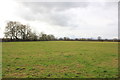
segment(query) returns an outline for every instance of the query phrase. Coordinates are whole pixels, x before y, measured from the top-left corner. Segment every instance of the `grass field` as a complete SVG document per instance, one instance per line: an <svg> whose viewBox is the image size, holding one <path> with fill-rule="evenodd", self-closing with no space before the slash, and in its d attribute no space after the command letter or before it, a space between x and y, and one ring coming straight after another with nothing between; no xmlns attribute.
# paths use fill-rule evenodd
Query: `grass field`
<svg viewBox="0 0 120 80"><path fill-rule="evenodd" d="M118 43L116 42L89 42L83 41L85 42L79 41L44 41L38 42L40 41L36 42L3 42L2 44L3 52L2 50L3 60L3 78L114 78L118 77Z"/></svg>

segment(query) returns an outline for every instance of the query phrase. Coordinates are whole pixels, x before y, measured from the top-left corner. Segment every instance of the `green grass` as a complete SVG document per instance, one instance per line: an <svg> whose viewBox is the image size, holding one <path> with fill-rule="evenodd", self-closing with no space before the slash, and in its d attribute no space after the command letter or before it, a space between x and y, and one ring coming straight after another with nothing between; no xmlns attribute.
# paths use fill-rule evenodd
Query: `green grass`
<svg viewBox="0 0 120 80"><path fill-rule="evenodd" d="M118 49L118 43L116 42L91 42L73 41L43 41L39 42L4 42L2 43L3 53L2 51L3 59L3 75L2 73L3 78L114 78L118 77L118 52L117 47Z"/></svg>

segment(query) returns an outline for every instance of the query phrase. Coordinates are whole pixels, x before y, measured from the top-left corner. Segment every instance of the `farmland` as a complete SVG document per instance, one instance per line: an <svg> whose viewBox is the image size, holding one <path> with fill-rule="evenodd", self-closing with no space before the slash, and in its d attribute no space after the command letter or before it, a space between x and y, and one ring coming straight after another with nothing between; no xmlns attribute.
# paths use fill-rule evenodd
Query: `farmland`
<svg viewBox="0 0 120 80"><path fill-rule="evenodd" d="M118 75L118 43L116 42L104 42L76 41L38 41L34 42L3 42L2 45L2 63L3 61L2 68L2 73L3 78L116 78Z"/></svg>

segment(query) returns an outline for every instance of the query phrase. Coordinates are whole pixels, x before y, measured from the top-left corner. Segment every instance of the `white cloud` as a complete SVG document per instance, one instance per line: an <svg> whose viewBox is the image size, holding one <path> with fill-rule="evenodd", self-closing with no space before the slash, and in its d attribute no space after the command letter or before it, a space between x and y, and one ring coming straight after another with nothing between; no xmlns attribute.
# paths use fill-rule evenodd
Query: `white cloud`
<svg viewBox="0 0 120 80"><path fill-rule="evenodd" d="M118 15L118 9L117 2L89 2L73 3L34 3L32 2L24 3L12 1L7 2L7 4L6 4L6 0L5 2L0 3L0 8L2 13L0 13L0 17L2 17L0 20L0 21L3 25L0 26L1 29L2 27L2 33L3 33L4 27L1 26L5 25L5 21L10 20L20 21L21 23L25 24L29 24L35 31L40 32L44 32L48 34L53 34L58 37L68 36L69 37L91 37L96 38L97 36L101 36L104 38L112 38L117 37L118 33L118 19L117 21ZM0 37L3 37L3 34L1 34L0 33ZM5 10L2 10L1 7L4 7ZM8 5L8 7L5 6ZM5 4L7 5L3 5Z"/></svg>

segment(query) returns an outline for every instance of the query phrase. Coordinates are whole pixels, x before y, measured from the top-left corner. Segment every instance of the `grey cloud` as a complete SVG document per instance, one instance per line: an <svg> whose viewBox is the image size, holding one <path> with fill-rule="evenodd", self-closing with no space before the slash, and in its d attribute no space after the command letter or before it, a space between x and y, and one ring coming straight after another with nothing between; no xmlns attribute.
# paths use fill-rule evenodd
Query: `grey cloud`
<svg viewBox="0 0 120 80"><path fill-rule="evenodd" d="M52 23L56 25L64 26L68 26L69 17L68 17L64 15L63 15L55 14L57 15L52 15L50 16L52 20L51 24Z"/></svg>
<svg viewBox="0 0 120 80"><path fill-rule="evenodd" d="M22 4L26 7L30 9L30 12L23 13L22 15L20 14L24 19L29 20L33 20L46 21L50 23L50 24L64 26L70 26L69 22L70 18L71 17L65 14L60 12L63 12L72 8L76 8L80 7L81 8L85 8L87 7L89 3L87 2L23 2Z"/></svg>
<svg viewBox="0 0 120 80"><path fill-rule="evenodd" d="M66 11L72 8L84 8L84 9L88 7L90 5L99 7L100 6L111 7L109 6L114 4L112 3L99 3L93 2L95 3L85 2L24 2L22 3L25 8L29 8L30 12L26 12L28 11L24 12L26 13L20 14L24 19L33 21L37 20L38 21L44 21L50 23L48 24L63 26L63 27L66 26L76 27L80 26L78 24L74 24L74 22L71 23L71 18L73 18L73 16L70 16L68 15L72 13L69 13L65 14L65 10ZM105 15L104 12L103 15Z"/></svg>
<svg viewBox="0 0 120 80"><path fill-rule="evenodd" d="M63 9L64 11L64 7L66 9L76 7L83 7L83 8L88 6L89 3L87 2L23 2L23 6L24 4L27 8L28 7L35 9L33 10L38 9L37 11L42 7L52 9L53 8L57 8L58 10Z"/></svg>

